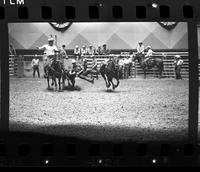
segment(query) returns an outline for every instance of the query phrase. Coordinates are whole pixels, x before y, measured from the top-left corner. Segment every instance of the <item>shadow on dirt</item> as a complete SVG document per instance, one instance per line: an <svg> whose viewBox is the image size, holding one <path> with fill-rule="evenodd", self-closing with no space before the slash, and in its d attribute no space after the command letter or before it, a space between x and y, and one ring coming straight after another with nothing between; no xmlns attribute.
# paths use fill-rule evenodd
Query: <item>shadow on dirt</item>
<svg viewBox="0 0 200 172"><path fill-rule="evenodd" d="M11 131L15 130L16 131L22 131L47 135L55 137L67 137L85 140L105 142L105 141L112 142L124 142L136 141L143 142L154 141L158 142L173 141L186 141L187 139L187 133L181 134L179 133L181 132L176 132L175 133L173 129L168 129L167 131L161 130L157 130L149 128L144 128L136 127L130 128L122 127L117 127L106 125L99 126L97 125L92 124L80 125L76 124L60 125L57 124L53 125L50 124L45 126L36 125L32 125L22 122L11 122Z"/></svg>
<svg viewBox="0 0 200 172"><path fill-rule="evenodd" d="M74 87L70 86L65 86L64 85L63 90L72 91L81 91L83 89L81 87L77 86Z"/></svg>
<svg viewBox="0 0 200 172"><path fill-rule="evenodd" d="M102 92L111 93L121 93L123 91L109 89L103 89Z"/></svg>

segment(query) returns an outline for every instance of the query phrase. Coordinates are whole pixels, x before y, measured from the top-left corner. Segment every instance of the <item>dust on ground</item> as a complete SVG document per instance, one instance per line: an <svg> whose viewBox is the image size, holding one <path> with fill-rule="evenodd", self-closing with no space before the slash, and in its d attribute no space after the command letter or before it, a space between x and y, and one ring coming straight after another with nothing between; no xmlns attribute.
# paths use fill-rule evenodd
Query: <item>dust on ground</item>
<svg viewBox="0 0 200 172"><path fill-rule="evenodd" d="M95 84L92 84L80 79L76 79L77 90L72 91L66 90L62 92L51 90L47 90L47 84L45 79L21 78L10 78L10 129L16 131L30 131L48 134L90 139L90 140L135 141L166 141L187 139L188 130L189 86L188 80L160 79L134 79L120 80L119 86L114 92L106 89L103 79L95 80Z"/></svg>

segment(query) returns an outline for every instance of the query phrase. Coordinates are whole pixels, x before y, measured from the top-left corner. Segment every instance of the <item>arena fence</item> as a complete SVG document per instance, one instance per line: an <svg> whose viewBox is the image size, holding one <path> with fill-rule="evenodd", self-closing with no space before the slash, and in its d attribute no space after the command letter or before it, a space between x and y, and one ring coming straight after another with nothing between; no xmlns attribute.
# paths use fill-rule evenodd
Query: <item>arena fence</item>
<svg viewBox="0 0 200 172"><path fill-rule="evenodd" d="M173 78L175 77L174 64L174 55L181 55L182 58L184 62L182 67L181 74L183 78L189 78L189 63L188 52L165 52L161 52L155 56L161 57L164 53L165 55L163 59L164 61L164 66L163 77L168 78ZM32 70L31 65L30 66L32 59L36 56L32 55L20 55L16 56L9 56L9 74L10 76L14 76L23 77L23 70L30 71ZM134 63L134 61L131 66L130 73L130 77L135 78L139 77L143 77L144 75L143 71L138 62ZM158 73L155 67L152 69L147 71L147 77L158 77ZM108 59L108 56L102 55L96 55L96 59L98 64L100 64L106 59ZM88 68L91 68L92 59L91 56L84 56L87 60L88 66ZM109 55L114 57L119 56L126 57L130 57L131 56L127 53L123 53L121 54L117 54ZM129 78L127 72L124 67L124 69L122 73L122 78ZM43 58L43 56L42 55L38 55L37 58L39 58L41 62ZM69 58L74 58L73 56L69 56ZM199 72L200 70L200 64L199 66ZM25 64L23 66L22 62L23 63Z"/></svg>

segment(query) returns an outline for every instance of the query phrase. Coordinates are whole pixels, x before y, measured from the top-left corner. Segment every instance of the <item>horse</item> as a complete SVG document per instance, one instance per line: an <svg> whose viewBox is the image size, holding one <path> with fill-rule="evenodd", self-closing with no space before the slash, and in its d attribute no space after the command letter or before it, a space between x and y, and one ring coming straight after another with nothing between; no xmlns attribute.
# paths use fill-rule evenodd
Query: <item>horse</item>
<svg viewBox="0 0 200 172"><path fill-rule="evenodd" d="M52 79L52 84L50 85L54 85L55 83L55 87L57 91L57 83L56 78L58 78L59 90L60 92L61 90L61 79L63 75L63 69L62 64L61 62L57 60L53 60L50 66L49 64L47 67L47 77L48 89L50 89L49 80L51 77Z"/></svg>
<svg viewBox="0 0 200 172"><path fill-rule="evenodd" d="M144 79L146 79L146 71L155 67L156 67L159 73L159 78L163 77L162 76L162 73L164 69L163 59L164 55L161 57L150 57L152 58L146 61L145 60L145 55L143 54L137 54L134 56L134 60L138 60L138 62L143 70L144 72Z"/></svg>
<svg viewBox="0 0 200 172"><path fill-rule="evenodd" d="M119 69L118 65L115 64L114 60L109 60L107 64L102 64L100 67L100 73L103 78L104 78L106 85L106 86L108 89L111 85L112 83L112 88L114 91L116 87L117 88L119 84ZM117 80L117 84L115 85L112 80L113 80L114 77Z"/></svg>

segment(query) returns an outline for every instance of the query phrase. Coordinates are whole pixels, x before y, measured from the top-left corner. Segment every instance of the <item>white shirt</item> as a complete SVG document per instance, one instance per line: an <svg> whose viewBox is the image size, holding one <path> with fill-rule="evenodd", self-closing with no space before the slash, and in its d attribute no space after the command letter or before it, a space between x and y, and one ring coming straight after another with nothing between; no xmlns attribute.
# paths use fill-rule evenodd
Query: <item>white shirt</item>
<svg viewBox="0 0 200 172"><path fill-rule="evenodd" d="M79 48L75 48L74 50L74 54L77 54L75 55L80 54L81 50Z"/></svg>
<svg viewBox="0 0 200 172"><path fill-rule="evenodd" d="M124 64L127 64L125 65L129 64L129 59L125 58L124 60Z"/></svg>
<svg viewBox="0 0 200 172"><path fill-rule="evenodd" d="M122 59L120 59L118 64L121 66L125 65L124 64L124 60Z"/></svg>
<svg viewBox="0 0 200 172"><path fill-rule="evenodd" d="M84 50L82 47L81 51L81 55L86 55L87 53L87 49L85 48Z"/></svg>
<svg viewBox="0 0 200 172"><path fill-rule="evenodd" d="M143 54L145 49L144 45L140 45L142 46L138 45L137 48L136 48L138 53L142 53Z"/></svg>
<svg viewBox="0 0 200 172"><path fill-rule="evenodd" d="M88 47L87 52L89 55L93 55L94 53L94 49L92 48L93 49L89 48Z"/></svg>
<svg viewBox="0 0 200 172"><path fill-rule="evenodd" d="M43 45L42 47L39 47L39 49L44 49L44 54L46 54L46 56L55 55L55 51L58 51L58 48L54 45L50 46L49 44L45 44L47 45Z"/></svg>
<svg viewBox="0 0 200 172"><path fill-rule="evenodd" d="M145 56L145 57L149 57L153 55L153 51L150 49L149 49L146 55Z"/></svg>
<svg viewBox="0 0 200 172"><path fill-rule="evenodd" d="M32 61L32 66L38 66L39 64L39 59L35 59L35 57Z"/></svg>

